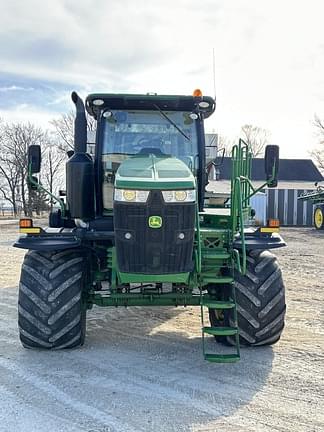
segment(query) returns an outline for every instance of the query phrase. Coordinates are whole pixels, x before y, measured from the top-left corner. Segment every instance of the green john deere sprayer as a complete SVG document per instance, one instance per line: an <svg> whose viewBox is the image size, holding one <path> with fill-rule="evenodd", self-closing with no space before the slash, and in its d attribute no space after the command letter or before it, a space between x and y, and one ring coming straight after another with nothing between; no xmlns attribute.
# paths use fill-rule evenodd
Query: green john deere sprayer
<svg viewBox="0 0 324 432"><path fill-rule="evenodd" d="M240 343L253 346L271 344L278 341L284 326L285 304L283 280L275 256L266 250L286 245L274 227L249 227L252 213L250 202L251 196L266 186L275 187L279 161L278 146L268 146L265 155L265 184L256 190L251 182L251 154L248 146L241 140L232 150L232 175L230 200L220 206L209 206L205 193L210 163L206 165L204 122L215 110L215 100L196 91L193 96L175 96L116 94L90 94L84 103L76 93L71 94L76 107L74 152L69 152L66 167L66 191L55 199L60 206L49 215L49 228L34 227L32 219L21 219L20 226L21 235L14 246L27 249L22 268L19 291L19 324L20 338L24 347L50 349L72 348L84 344L86 325L86 311L94 305L112 307L151 306L197 306L201 308L203 351L205 359L214 362L234 362L240 358ZM40 172L40 147L32 145L29 149L29 183L31 188L45 191L34 174ZM97 121L95 157L87 154L87 128L85 110ZM228 346L229 353L220 353L215 344L215 352L206 352L205 338L209 335ZM206 324L206 314L211 322Z"/></svg>
<svg viewBox="0 0 324 432"><path fill-rule="evenodd" d="M313 215L313 222L316 229L320 230L324 230L324 186L319 184L315 183L316 188L314 191L306 192L299 196L298 199L302 201L311 201L315 207Z"/></svg>

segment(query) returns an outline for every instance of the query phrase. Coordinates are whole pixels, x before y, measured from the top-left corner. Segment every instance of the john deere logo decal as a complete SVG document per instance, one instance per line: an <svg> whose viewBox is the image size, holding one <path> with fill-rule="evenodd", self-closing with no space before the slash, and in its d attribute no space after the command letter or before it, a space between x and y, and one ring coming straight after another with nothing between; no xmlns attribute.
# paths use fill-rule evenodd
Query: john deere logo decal
<svg viewBox="0 0 324 432"><path fill-rule="evenodd" d="M148 223L150 228L161 228L162 226L162 217L158 216L150 216L149 219Z"/></svg>

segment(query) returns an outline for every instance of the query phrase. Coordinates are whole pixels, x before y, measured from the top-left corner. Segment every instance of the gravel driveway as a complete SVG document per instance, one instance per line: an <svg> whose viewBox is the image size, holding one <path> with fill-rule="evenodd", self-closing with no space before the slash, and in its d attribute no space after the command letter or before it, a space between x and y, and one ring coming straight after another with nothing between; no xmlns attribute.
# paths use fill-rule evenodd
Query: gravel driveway
<svg viewBox="0 0 324 432"><path fill-rule="evenodd" d="M73 351L52 352L24 350L19 343L17 331L17 285L24 252L10 246L16 235L14 225L0 225L0 431L26 432L73 431L102 432L114 431L123 432L152 431L156 432L181 431L295 431L324 431L324 232L317 232L312 229L284 229L282 233L289 246L277 251L287 288L287 324L280 342L272 348L242 349L242 360L235 364L211 364L202 360L199 313L198 308L95 308L88 313L86 345Z"/></svg>

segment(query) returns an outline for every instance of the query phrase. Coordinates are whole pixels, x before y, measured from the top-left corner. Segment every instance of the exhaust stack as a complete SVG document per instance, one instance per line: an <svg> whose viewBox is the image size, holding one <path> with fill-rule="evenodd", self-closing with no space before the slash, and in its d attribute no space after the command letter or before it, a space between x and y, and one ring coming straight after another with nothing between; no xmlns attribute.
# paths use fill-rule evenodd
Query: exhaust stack
<svg viewBox="0 0 324 432"><path fill-rule="evenodd" d="M75 153L86 153L87 149L87 123L84 104L82 100L76 92L72 92L71 97L72 100L75 105L76 109L76 115L74 125L75 125L74 132L74 147Z"/></svg>
<svg viewBox="0 0 324 432"><path fill-rule="evenodd" d="M84 103L77 93L73 92L71 97L76 109L74 140L74 154L68 160L66 164L66 198L69 212L71 217L77 219L81 219L84 221L91 220L94 216L95 212L94 201L94 165L91 156L87 154L87 124Z"/></svg>

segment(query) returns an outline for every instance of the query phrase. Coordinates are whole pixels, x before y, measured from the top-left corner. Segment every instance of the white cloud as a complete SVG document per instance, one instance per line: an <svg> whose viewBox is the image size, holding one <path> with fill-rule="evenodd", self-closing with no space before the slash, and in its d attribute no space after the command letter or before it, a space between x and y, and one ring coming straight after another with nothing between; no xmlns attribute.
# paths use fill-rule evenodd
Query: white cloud
<svg viewBox="0 0 324 432"><path fill-rule="evenodd" d="M0 118L6 122L19 122L26 123L30 122L45 129L52 129L50 122L53 118L61 116L59 112L48 112L37 110L36 108L28 106L27 104L22 104L17 106L15 110L0 110Z"/></svg>
<svg viewBox="0 0 324 432"><path fill-rule="evenodd" d="M41 80L60 82L71 88L75 85L83 89L82 94L93 91L127 92L189 93L198 86L206 93L213 94L212 49L215 48L217 100L217 112L208 122L208 127L236 137L242 124L251 123L271 130L273 139L282 146L282 153L287 156L307 156L307 148L315 144L311 122L314 112L324 116L324 34L322 29L323 1L311 0L307 2L251 0L247 1L206 0L202 2L190 0L139 1L121 0L99 1L81 0L77 3L69 0L57 0L51 3L50 13L46 2L39 0L13 1L0 3L0 71ZM59 92L48 105L58 106L70 97ZM4 84L2 88L9 88L15 85Z"/></svg>
<svg viewBox="0 0 324 432"><path fill-rule="evenodd" d="M27 88L19 86L13 85L9 86L6 86L0 87L0 92L4 93L14 91L30 91L35 90L31 87L27 87Z"/></svg>

